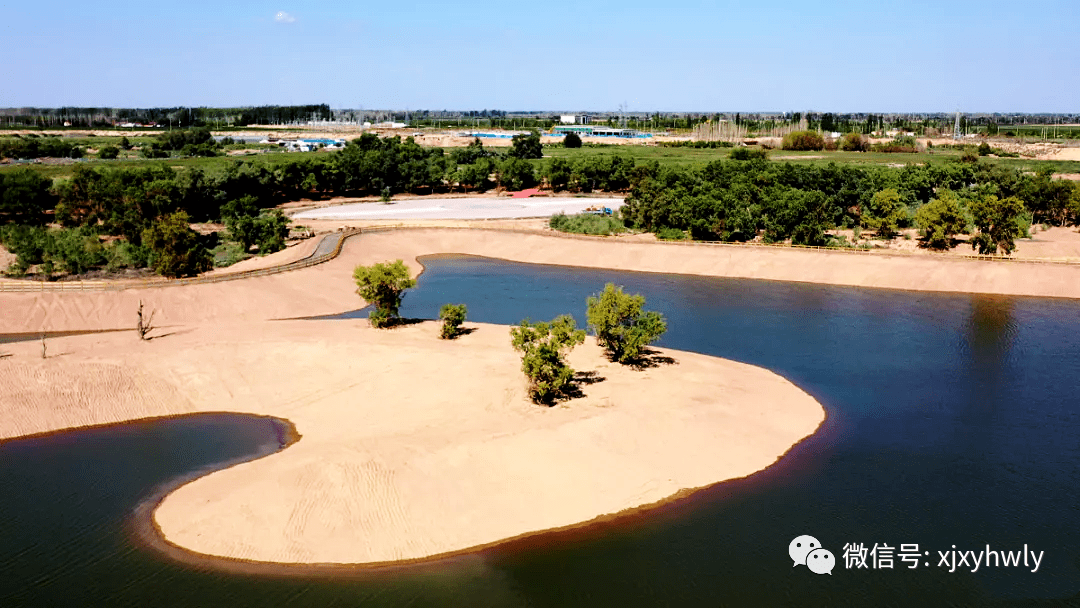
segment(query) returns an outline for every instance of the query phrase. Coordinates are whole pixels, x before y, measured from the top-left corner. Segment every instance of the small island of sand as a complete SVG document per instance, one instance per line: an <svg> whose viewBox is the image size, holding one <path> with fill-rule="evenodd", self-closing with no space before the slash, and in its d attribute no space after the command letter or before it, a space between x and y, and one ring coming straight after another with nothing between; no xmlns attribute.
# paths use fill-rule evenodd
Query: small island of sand
<svg viewBox="0 0 1080 608"><path fill-rule="evenodd" d="M378 331L361 321L243 322L191 327L146 343L132 332L75 336L49 340L49 358L41 359L37 342L8 344L0 378L0 438L149 417L208 411L228 411L276 416L293 422L301 439L271 456L215 472L180 487L164 499L152 516L162 535L172 544L201 554L261 562L364 564L418 559L465 550L538 531L567 526L662 501L684 491L751 474L768 466L823 422L824 410L814 399L778 375L761 368L697 354L660 349L671 361L640 371L609 362L591 339L569 356L574 369L595 374L580 397L548 409L527 400L519 355L510 348L507 326L468 324L474 331L453 341L438 340L439 325L431 322Z"/></svg>

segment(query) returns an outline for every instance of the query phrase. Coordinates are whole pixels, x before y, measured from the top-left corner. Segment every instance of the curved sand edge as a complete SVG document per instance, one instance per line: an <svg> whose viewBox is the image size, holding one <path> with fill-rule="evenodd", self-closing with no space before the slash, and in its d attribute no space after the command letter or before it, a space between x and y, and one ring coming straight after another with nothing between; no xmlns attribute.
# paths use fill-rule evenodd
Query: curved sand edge
<svg viewBox="0 0 1080 608"><path fill-rule="evenodd" d="M540 234L474 229L426 228L367 233L347 240L339 257L326 263L296 271L229 282L109 292L0 293L0 334L64 330L134 328L139 301L157 313L154 323L160 327L182 325L294 318L340 313L362 307L351 280L352 269L358 265L402 258L416 275L422 269L417 257L448 253L476 255L519 262L679 274L788 281L907 290L1080 298L1080 265L993 262L924 256L859 255L833 252L637 242L597 238L564 238Z"/></svg>
<svg viewBox="0 0 1080 608"><path fill-rule="evenodd" d="M356 564L420 559L465 550L538 531L565 527L659 502L682 492L760 471L817 428L825 417L817 401L776 374L756 367L691 353L663 351L677 362L638 372L607 362L591 341L573 352L571 362L578 371L595 371L602 381L582 386L585 396L549 410L526 401L519 357L511 350L506 326L472 325L477 331L452 342L437 340L438 324L427 323L386 331L371 330L364 321L295 321L201 327L146 343L129 334L76 336L54 340L55 358L34 360L36 344L14 344L0 383L4 399L0 437L149 416L223 410L274 416L291 420L302 439L284 451L208 475L178 488L162 501L153 518L168 542L201 554L261 562Z"/></svg>

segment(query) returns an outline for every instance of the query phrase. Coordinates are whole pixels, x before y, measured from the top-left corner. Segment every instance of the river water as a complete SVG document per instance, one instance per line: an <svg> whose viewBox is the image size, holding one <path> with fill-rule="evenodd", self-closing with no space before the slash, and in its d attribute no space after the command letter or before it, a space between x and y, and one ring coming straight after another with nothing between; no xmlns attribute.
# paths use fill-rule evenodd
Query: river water
<svg viewBox="0 0 1080 608"><path fill-rule="evenodd" d="M794 382L824 404L830 417L817 433L763 473L718 485L649 512L593 527L537 536L442 562L372 571L245 573L193 561L177 562L139 540L133 516L139 505L175 478L279 449L282 425L270 419L233 415L204 415L68 432L0 443L0 606L610 606L1031 605L1078 605L1080 585L1080 301L928 293L538 266L461 256L426 257L426 272L404 301L404 316L434 318L443 302L467 303L470 320L506 324L570 313L583 322L586 297L611 280L647 297L649 307L665 314L670 328L660 345L721 356L769 368ZM831 577L792 566L787 543L801 534L814 535L837 559ZM941 557L988 547L996 552L1029 550L1027 567L974 566L939 565ZM892 569L868 553L864 569L854 557L878 544L895 548ZM902 547L918 566L900 560Z"/></svg>

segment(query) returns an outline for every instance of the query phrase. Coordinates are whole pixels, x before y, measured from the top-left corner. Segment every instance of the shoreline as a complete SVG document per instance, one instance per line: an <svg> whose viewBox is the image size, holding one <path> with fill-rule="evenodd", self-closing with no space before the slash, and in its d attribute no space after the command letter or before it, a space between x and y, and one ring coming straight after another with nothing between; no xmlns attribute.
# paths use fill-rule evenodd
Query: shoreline
<svg viewBox="0 0 1080 608"><path fill-rule="evenodd" d="M571 354L571 364L580 371L595 370L606 380L581 387L585 395L553 409L529 404L518 364L501 325L471 324L477 331L450 343L437 339L437 322L380 332L349 321L295 321L197 329L157 343L142 344L132 335L87 335L58 339L58 355L34 361L36 344L18 344L0 388L14 396L0 420L0 436L17 437L86 426L213 411L266 416L288 423L302 438L266 456L164 483L160 493L143 500L135 532L170 558L192 563L257 572L366 571L445 561L552 532L590 528L686 499L701 489L766 470L821 427L827 415L820 403L782 377L761 368L689 352L661 350L679 361L643 371L627 370L601 359L599 347L587 343ZM356 385L350 360L364 353L388 368ZM398 389L406 378L430 380L404 393ZM282 361L282 353L303 350L302 360ZM65 378L66 386L56 386L49 378ZM357 478L362 471L390 473Z"/></svg>
<svg viewBox="0 0 1080 608"><path fill-rule="evenodd" d="M928 292L1043 297L1080 299L1080 265L1006 262L909 255L856 254L841 252L781 248L655 243L614 238L589 238L500 229L422 227L386 230L373 229L345 240L339 257L304 269L234 281L95 292L0 292L0 306L8 313L0 317L0 334L135 328L135 311L140 300L157 313L160 327L314 317L337 314L363 307L350 281L355 265L402 259L416 277L423 265L416 259L435 254L471 255L523 263L643 272L782 281Z"/></svg>

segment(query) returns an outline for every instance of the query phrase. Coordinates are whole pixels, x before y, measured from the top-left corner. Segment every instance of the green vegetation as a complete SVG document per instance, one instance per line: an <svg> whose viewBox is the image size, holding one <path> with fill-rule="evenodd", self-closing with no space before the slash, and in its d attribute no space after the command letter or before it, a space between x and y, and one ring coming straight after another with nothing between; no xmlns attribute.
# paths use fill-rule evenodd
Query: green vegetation
<svg viewBox="0 0 1080 608"><path fill-rule="evenodd" d="M634 167L632 188L621 213L628 226L657 233L658 238L678 238L688 232L693 239L738 242L757 240L819 246L829 242L828 230L865 226L890 234L909 225L917 210L934 200L938 201L921 212L925 246L936 248L953 246L952 236L967 229L970 202L983 196L1019 197L1033 222L1062 225L1079 221L1071 205L1077 184L1052 178L1048 170L1032 175L996 164L952 162L895 168L830 164L822 165L771 162L718 160L702 168L679 169L649 165Z"/></svg>
<svg viewBox="0 0 1080 608"><path fill-rule="evenodd" d="M899 192L894 188L889 188L876 193L871 197L866 211L862 215L863 224L870 229L875 230L878 237L884 239L891 239L897 235L899 224L907 220L907 208L903 205Z"/></svg>
<svg viewBox="0 0 1080 608"><path fill-rule="evenodd" d="M400 259L390 263L377 263L369 267L360 265L354 269L353 278L357 285L357 294L376 308L368 315L372 326L377 328L391 326L400 320L398 313L405 289L415 287L416 281L410 278L409 270Z"/></svg>
<svg viewBox="0 0 1080 608"><path fill-rule="evenodd" d="M0 173L0 222L31 225L40 225L44 223L46 211L54 205L54 198L50 190L51 181L26 168L6 174Z"/></svg>
<svg viewBox="0 0 1080 608"><path fill-rule="evenodd" d="M869 148L867 140L862 134L855 132L849 132L842 137L839 145L839 149L850 152L866 152Z"/></svg>
<svg viewBox="0 0 1080 608"><path fill-rule="evenodd" d="M84 157L84 150L77 145L57 138L39 138L35 136L26 136L0 139L0 158L31 159L44 157L59 158L71 158L75 159Z"/></svg>
<svg viewBox="0 0 1080 608"><path fill-rule="evenodd" d="M443 325L441 329L440 338L445 339L452 339L458 336L461 332L461 324L466 320L467 308L465 304L448 304L442 306L439 313L439 319L443 320Z"/></svg>
<svg viewBox="0 0 1080 608"><path fill-rule="evenodd" d="M285 246L285 239L288 235L288 220L280 210L275 209L255 216L246 213L229 217L225 221L230 237L242 246L241 252L246 253L257 244L259 254L268 254L282 250Z"/></svg>
<svg viewBox="0 0 1080 608"><path fill-rule="evenodd" d="M595 191L617 192L629 189L635 165L634 160L624 155L604 154L606 155L585 156L573 161L557 157L542 166L540 170L541 177L554 192L564 191L587 193Z"/></svg>
<svg viewBox="0 0 1080 608"><path fill-rule="evenodd" d="M782 142L782 149L786 150L803 151L815 151L822 150L825 146L825 142L823 136L818 131L795 131L784 136Z"/></svg>
<svg viewBox="0 0 1080 608"><path fill-rule="evenodd" d="M538 185L533 165L524 159L515 157L508 157L499 162L496 169L497 181L502 188L509 190L518 191Z"/></svg>
<svg viewBox="0 0 1080 608"><path fill-rule="evenodd" d="M542 157L542 146L539 133L534 131L528 135L515 135L512 139L512 146L508 153L508 156L519 159L538 159Z"/></svg>
<svg viewBox="0 0 1080 608"><path fill-rule="evenodd" d="M549 228L563 232L596 235L611 235L628 231L623 221L615 217L591 214L584 214L566 215L560 212L549 219Z"/></svg>
<svg viewBox="0 0 1080 608"><path fill-rule="evenodd" d="M1006 255L1010 255L1015 248L1014 238L1024 235L1025 230L1020 221L1025 211L1023 203L1016 196L1000 199L992 194L971 200L970 207L974 225L980 232L971 239L972 247L982 254L996 254L999 250Z"/></svg>
<svg viewBox="0 0 1080 608"><path fill-rule="evenodd" d="M214 141L209 129L205 128L197 128L189 130L164 132L155 141L142 146L142 155L146 158L165 158L171 156L173 152L178 152L182 156L214 157L222 154L221 149L223 145Z"/></svg>
<svg viewBox="0 0 1080 608"><path fill-rule="evenodd" d="M563 145L566 148L570 149L581 148L582 146L582 141L579 135L575 133L571 132L566 134L564 138Z"/></svg>
<svg viewBox="0 0 1080 608"><path fill-rule="evenodd" d="M149 250L149 265L158 273L168 277L176 278L195 275L211 269L213 264L212 257L200 240L199 235L189 228L189 217L185 211L177 211L157 219L142 233L142 241Z"/></svg>
<svg viewBox="0 0 1080 608"><path fill-rule="evenodd" d="M747 147L738 147L732 150L729 157L733 160L749 161L754 160L767 160L767 151L763 149L755 149Z"/></svg>
<svg viewBox="0 0 1080 608"><path fill-rule="evenodd" d="M522 369L529 381L529 393L533 402L551 404L560 397L565 396L571 386L575 371L565 363L565 355L576 345L583 343L585 338L585 331L576 328L576 322L571 315L562 315L549 322L540 322L532 325L528 319L522 321L520 325L511 328L511 342L514 349L522 353Z"/></svg>
<svg viewBox="0 0 1080 608"><path fill-rule="evenodd" d="M951 248L953 236L965 232L967 220L958 198L953 192L944 192L938 197L919 207L915 216L916 224L925 243L929 248L941 250Z"/></svg>
<svg viewBox="0 0 1080 608"><path fill-rule="evenodd" d="M595 332L599 345L605 348L611 359L620 363L632 363L639 360L645 347L658 339L666 332L666 321L660 313L653 311L642 311L646 299L640 295L631 295L624 293L622 288L608 282L601 294L587 298L587 316L589 329Z"/></svg>
<svg viewBox="0 0 1080 608"><path fill-rule="evenodd" d="M98 152L98 158L105 160L112 160L117 158L120 151L120 147L109 145L107 145L100 148Z"/></svg>

